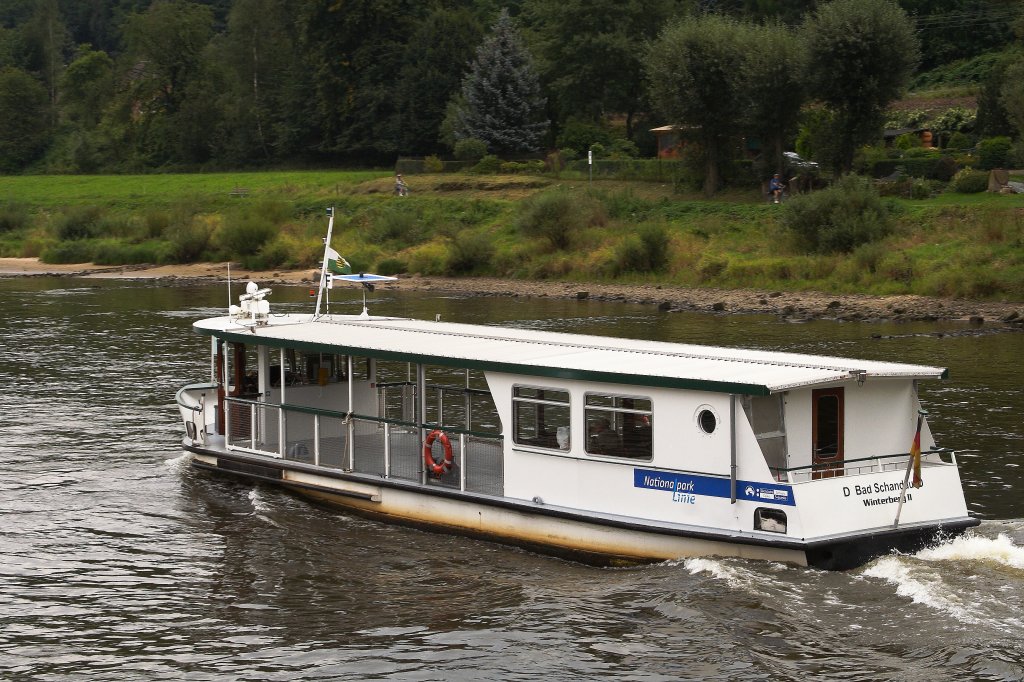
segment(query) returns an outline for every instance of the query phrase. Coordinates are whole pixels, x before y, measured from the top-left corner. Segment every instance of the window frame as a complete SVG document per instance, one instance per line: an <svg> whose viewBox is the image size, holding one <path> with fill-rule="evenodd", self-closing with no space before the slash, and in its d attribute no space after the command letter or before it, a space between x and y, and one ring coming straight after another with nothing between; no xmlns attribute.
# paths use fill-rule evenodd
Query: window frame
<svg viewBox="0 0 1024 682"><path fill-rule="evenodd" d="M572 394L568 389L530 384L513 384L511 393L512 405L512 442L517 446L544 450L559 453L567 453L571 448ZM548 406L565 409L565 422L552 423L555 427L549 432L542 432L540 428L551 426L546 420L544 424L534 424L535 434L531 440L522 440L520 425L520 405L530 405L533 411L531 416L536 421L539 406ZM556 440L551 444L545 444L542 439L548 438L557 439L557 429L564 426L570 434L570 440L566 448L559 447ZM517 393L523 389L538 392L542 395L549 392L553 393L564 394L565 400L554 400L548 397L523 396Z"/></svg>
<svg viewBox="0 0 1024 682"><path fill-rule="evenodd" d="M634 462L653 462L653 399L648 396L620 394L607 391L586 391L583 396L584 424L587 435L583 451L590 457L597 457ZM591 435L592 415L602 415L613 415L609 421L615 436L619 441L617 448L620 452L607 453L594 448L597 442ZM626 454L630 447L625 443L624 432L626 420L621 419L621 415L632 415L641 425L645 416L647 420L645 427L647 438L639 444L639 454ZM621 401L646 401L647 409L623 406ZM612 398L612 405L590 404L590 397ZM598 416L594 420L607 417ZM638 448L635 442L631 447Z"/></svg>

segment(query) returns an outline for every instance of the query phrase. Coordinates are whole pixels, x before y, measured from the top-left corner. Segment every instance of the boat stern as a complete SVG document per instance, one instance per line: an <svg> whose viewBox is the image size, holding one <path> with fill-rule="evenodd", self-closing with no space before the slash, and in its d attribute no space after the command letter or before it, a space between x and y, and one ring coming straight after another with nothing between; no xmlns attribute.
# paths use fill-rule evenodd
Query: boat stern
<svg viewBox="0 0 1024 682"><path fill-rule="evenodd" d="M214 383L188 384L177 391L175 399L185 430L184 444L199 447L206 445L208 439L216 433L218 398L218 385Z"/></svg>

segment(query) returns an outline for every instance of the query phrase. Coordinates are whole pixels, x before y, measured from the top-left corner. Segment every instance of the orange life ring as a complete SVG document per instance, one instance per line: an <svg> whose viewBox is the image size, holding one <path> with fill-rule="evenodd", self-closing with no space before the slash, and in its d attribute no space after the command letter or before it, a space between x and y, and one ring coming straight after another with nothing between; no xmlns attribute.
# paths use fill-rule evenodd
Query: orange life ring
<svg viewBox="0 0 1024 682"><path fill-rule="evenodd" d="M441 476L451 470L454 464L454 459L451 444L446 433L440 430L435 430L429 433L425 441L423 454L425 465L430 472L437 476ZM439 440L444 450L444 459L440 462L434 461L432 447L435 440Z"/></svg>

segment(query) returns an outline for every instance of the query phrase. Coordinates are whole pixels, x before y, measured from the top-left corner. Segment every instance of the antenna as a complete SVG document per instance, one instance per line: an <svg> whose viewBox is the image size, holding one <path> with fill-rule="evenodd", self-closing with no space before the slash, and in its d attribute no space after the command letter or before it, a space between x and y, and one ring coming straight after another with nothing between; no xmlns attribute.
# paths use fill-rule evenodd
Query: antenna
<svg viewBox="0 0 1024 682"><path fill-rule="evenodd" d="M230 260L227 264L227 286L228 302L228 306L229 312L232 306L231 285L231 265Z"/></svg>

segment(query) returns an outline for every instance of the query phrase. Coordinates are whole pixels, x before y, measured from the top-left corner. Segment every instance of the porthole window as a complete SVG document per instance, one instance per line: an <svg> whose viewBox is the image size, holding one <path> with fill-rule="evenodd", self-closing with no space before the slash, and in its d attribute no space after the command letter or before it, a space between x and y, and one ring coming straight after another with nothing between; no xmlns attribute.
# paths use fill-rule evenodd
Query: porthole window
<svg viewBox="0 0 1024 682"><path fill-rule="evenodd" d="M714 413L709 409L701 409L697 415L697 421L699 426L702 431L708 434L712 434L716 429L718 421Z"/></svg>

